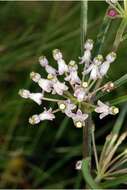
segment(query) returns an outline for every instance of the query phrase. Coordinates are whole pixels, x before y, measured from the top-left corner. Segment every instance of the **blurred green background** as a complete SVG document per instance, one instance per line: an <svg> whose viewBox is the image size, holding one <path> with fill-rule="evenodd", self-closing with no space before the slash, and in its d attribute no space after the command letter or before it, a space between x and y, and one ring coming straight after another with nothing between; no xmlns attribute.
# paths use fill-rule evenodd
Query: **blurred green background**
<svg viewBox="0 0 127 190"><path fill-rule="evenodd" d="M17 95L20 88L26 88L38 92L38 86L29 80L29 74L32 70L39 72L45 77L44 73L38 62L38 57L43 54L47 56L52 64L52 50L56 48L61 49L66 60L74 59L78 61L78 57L81 56L81 1L24 1L7 2L1 1L0 4L0 188L54 188L58 189L73 188L83 188L83 180L80 172L75 170L75 164L77 160L82 159L82 130L74 128L72 121L62 114L57 114L56 119L52 122L44 122L36 126L30 126L27 119L33 114L42 112L42 107L37 106L33 101L25 101ZM108 5L103 1L89 1L88 14L88 30L87 37L96 40L97 35L101 26ZM113 63L108 76L105 80L115 80L127 72L127 57L126 53L127 45L126 40L119 48L117 61ZM105 136L109 133L117 116L107 118L100 122L94 114L94 119L96 126L96 137L98 150L100 150ZM117 28L119 24L119 20L112 20L110 28L103 47L103 51L104 55L111 50ZM123 95L127 95L126 84L124 86L104 98L107 100ZM51 105L44 103L43 106L51 107ZM126 126L126 121L122 129L124 130Z"/></svg>

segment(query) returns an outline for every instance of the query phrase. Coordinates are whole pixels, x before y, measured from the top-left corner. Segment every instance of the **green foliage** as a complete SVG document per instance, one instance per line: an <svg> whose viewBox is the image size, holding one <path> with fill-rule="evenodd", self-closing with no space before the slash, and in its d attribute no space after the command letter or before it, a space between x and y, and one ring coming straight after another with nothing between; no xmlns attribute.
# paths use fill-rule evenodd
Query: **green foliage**
<svg viewBox="0 0 127 190"><path fill-rule="evenodd" d="M33 70L38 71L45 77L45 74L38 63L38 57L43 54L49 57L50 64L56 66L51 57L51 51L55 48L60 48L62 51L66 60L75 59L77 61L81 51L81 30L80 26L81 22L81 5L80 1L43 1L23 2L19 1L15 2L11 1L5 2L0 1L0 24L1 28L0 39L0 88L0 155L0 175L1 179L0 188L21 188L25 189L36 188L56 188L60 189L73 188L84 188L84 182L81 175L75 169L75 164L78 158L82 158L82 131L75 128L72 122L61 114L51 123L45 122L37 126L30 126L28 123L28 118L35 113L40 113L43 109L32 102L22 100L18 95L18 90L23 87L32 90L36 92L37 86L32 83L29 78L29 72ZM102 44L104 48L104 55L111 49L114 38L114 26L118 26L118 21L113 20L112 22L108 19L104 17L107 6L105 2L99 1L88 1L88 19L84 14L85 24L85 31L87 26L87 37L95 39L101 27L101 34L98 35L97 42L97 46L95 52L101 51ZM111 66L110 73L108 79L115 81L116 86L121 88L116 88L114 93L106 95L106 99L114 100L114 104L123 102L127 99L125 95L126 89L127 76L126 61L126 51L127 45L126 43L121 46L116 63ZM97 129L97 138L99 138L98 147L103 146L103 139L107 133L111 125L113 119L107 118L104 123L96 121ZM7 166L13 161L20 161L15 165L17 173L13 175L13 171L8 171ZM15 182L7 176L12 172L13 177L16 175L21 177L19 182ZM93 183L93 180L86 171L84 178ZM120 188L119 183L113 182L113 187ZM16 160L14 158L20 155L25 159ZM125 113L123 115L122 120L126 119ZM43 106L50 107L49 103ZM86 159L86 166L86 170L88 162ZM17 164L22 162L23 160L23 165ZM108 187L105 183L102 186ZM99 96L103 97L104 93ZM115 101L114 97L118 98ZM122 72L123 77L120 76Z"/></svg>

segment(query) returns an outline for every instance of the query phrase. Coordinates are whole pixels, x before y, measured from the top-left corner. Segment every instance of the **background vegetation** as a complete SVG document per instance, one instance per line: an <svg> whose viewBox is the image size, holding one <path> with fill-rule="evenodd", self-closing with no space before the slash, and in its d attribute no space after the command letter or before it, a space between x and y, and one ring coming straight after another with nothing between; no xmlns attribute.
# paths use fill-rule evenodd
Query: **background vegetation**
<svg viewBox="0 0 127 190"><path fill-rule="evenodd" d="M73 188L83 188L83 181L81 173L75 170L75 164L77 160L82 159L82 130L76 129L68 118L61 114L57 114L58 117L52 122L44 122L36 126L30 126L28 123L29 116L42 111L42 107L39 107L34 103L30 101L25 101L18 96L18 90L21 88L27 88L36 92L39 88L29 80L29 72L33 70L41 73L44 77L45 74L38 63L38 57L44 53L49 59L51 64L54 64L51 55L51 51L55 48L60 48L62 51L66 60L75 59L78 61L78 58L81 54L81 1L54 1L16 2L0 2L0 3L0 90L0 184L1 188L54 188L58 189ZM103 1L89 1L88 16L88 32L87 36L95 41L108 5ZM126 60L127 54L127 44L125 41L119 48L117 60L112 66L106 80L115 80L127 72ZM96 127L96 139L98 152L103 145L104 139L111 129L117 117L108 117L100 121L94 116ZM107 38L103 46L103 51L104 55L111 50L119 20L112 20ZM126 84L109 95L105 97L106 101L122 95L126 95ZM122 129L124 131L126 127L126 117ZM44 102L44 106L51 106L45 104Z"/></svg>

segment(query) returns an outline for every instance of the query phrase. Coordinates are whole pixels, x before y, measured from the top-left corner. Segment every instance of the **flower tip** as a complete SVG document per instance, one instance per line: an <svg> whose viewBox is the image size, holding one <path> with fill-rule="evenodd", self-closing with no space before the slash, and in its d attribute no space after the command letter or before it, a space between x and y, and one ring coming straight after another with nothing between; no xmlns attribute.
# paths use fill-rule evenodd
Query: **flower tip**
<svg viewBox="0 0 127 190"><path fill-rule="evenodd" d="M118 108L114 106L111 107L112 111L112 114L115 115L119 113L119 108Z"/></svg>
<svg viewBox="0 0 127 190"><path fill-rule="evenodd" d="M76 128L82 128L83 124L82 126L82 122L79 121L75 123Z"/></svg>
<svg viewBox="0 0 127 190"><path fill-rule="evenodd" d="M40 119L38 115L33 115L33 116L29 118L29 122L31 125L38 124L40 121Z"/></svg>
<svg viewBox="0 0 127 190"><path fill-rule="evenodd" d="M39 61L41 66L44 67L47 65L48 65L48 61L46 57L46 56L43 55L39 57Z"/></svg>
<svg viewBox="0 0 127 190"><path fill-rule="evenodd" d="M41 75L39 73L31 72L30 75L30 80L31 78L34 82L38 82L41 78Z"/></svg>
<svg viewBox="0 0 127 190"><path fill-rule="evenodd" d="M57 61L61 59L62 59L62 54L60 50L59 49L55 49L52 51L53 57L56 61Z"/></svg>
<svg viewBox="0 0 127 190"><path fill-rule="evenodd" d="M84 45L84 48L87 50L92 50L94 42L92 39L87 39L87 40Z"/></svg>
<svg viewBox="0 0 127 190"><path fill-rule="evenodd" d="M20 96L27 99L28 98L30 94L29 90L21 89L20 89L18 93Z"/></svg>

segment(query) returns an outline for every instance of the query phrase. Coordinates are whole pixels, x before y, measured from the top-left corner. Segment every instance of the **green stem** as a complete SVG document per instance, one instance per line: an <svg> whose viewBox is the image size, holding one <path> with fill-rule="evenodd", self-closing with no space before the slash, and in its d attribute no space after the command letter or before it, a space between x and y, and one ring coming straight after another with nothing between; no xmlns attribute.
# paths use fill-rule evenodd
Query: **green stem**
<svg viewBox="0 0 127 190"><path fill-rule="evenodd" d="M117 32L113 46L113 51L115 51L116 52L119 46L121 41L122 41L122 37L124 32L127 25L127 21L124 17L123 20L122 20Z"/></svg>

